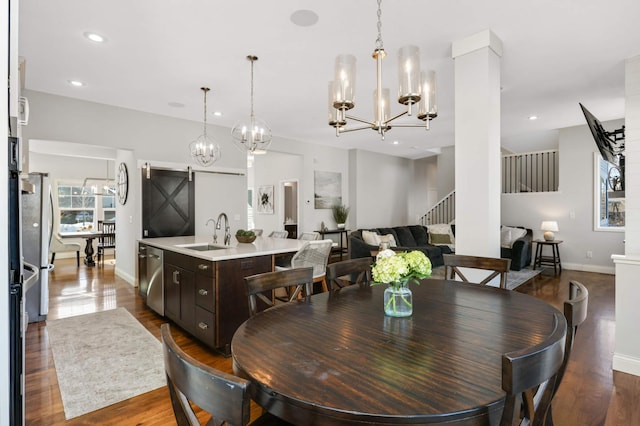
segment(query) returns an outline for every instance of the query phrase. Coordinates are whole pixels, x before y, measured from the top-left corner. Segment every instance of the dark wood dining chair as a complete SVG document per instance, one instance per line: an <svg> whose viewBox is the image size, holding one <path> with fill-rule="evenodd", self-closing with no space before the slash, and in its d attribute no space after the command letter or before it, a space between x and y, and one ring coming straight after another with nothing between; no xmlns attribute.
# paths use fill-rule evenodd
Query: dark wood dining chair
<svg viewBox="0 0 640 426"><path fill-rule="evenodd" d="M457 275L463 282L470 282L459 268L471 268L491 271L493 272L477 284L485 285L492 281L495 277L500 276L500 288L506 288L506 282L507 274L510 269L511 259L494 258L474 256L447 254L443 255L445 270L445 279L455 279Z"/></svg>
<svg viewBox="0 0 640 426"><path fill-rule="evenodd" d="M565 372L570 356L578 327L587 319L588 298L589 294L587 288L582 284L576 281L570 281L569 286L569 300L564 302L564 315L567 322L568 329L565 347L564 359L557 378L554 391L554 395L558 390ZM550 406L547 415L546 426L553 426L552 408Z"/></svg>
<svg viewBox="0 0 640 426"><path fill-rule="evenodd" d="M545 341L528 348L503 354L502 359L502 388L507 392L500 424L502 426L525 425L544 425L548 410L552 400L558 374L563 362L567 327L565 319L559 312L553 316L554 330Z"/></svg>
<svg viewBox="0 0 640 426"><path fill-rule="evenodd" d="M356 258L328 264L326 270L326 275L329 291L351 285L363 283L367 283L371 281L371 266L373 261L371 257L366 257L364 258Z"/></svg>
<svg viewBox="0 0 640 426"><path fill-rule="evenodd" d="M294 268L248 276L244 278L248 297L250 318L258 312L258 299L265 303L267 309L275 305L275 298L272 292L277 289L284 289L288 292L285 301L291 301L297 298L303 289L305 295L308 296L312 294L313 273L313 267L306 267L302 268ZM269 296L265 295L268 291Z"/></svg>
<svg viewBox="0 0 640 426"><path fill-rule="evenodd" d="M251 382L216 369L200 362L183 351L177 344L173 338L169 323L161 324L161 332L167 383L176 421L179 426L187 425L192 426L201 424L192 408L191 402L211 415L211 419L207 424L218 425L222 424L244 426L250 423L250 397L249 393ZM289 424L267 412L251 423L252 426L265 425L287 425Z"/></svg>
<svg viewBox="0 0 640 426"><path fill-rule="evenodd" d="M98 237L97 252L97 259L99 264L102 259L102 265L104 265L105 251L107 249L114 249L114 258L116 245L115 236L116 238L115 229L115 222L102 222L98 229L103 233Z"/></svg>

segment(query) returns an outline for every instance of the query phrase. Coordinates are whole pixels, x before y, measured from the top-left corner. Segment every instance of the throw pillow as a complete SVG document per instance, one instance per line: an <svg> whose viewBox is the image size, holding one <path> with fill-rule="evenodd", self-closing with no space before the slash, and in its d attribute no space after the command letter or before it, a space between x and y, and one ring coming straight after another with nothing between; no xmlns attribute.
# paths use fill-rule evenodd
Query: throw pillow
<svg viewBox="0 0 640 426"><path fill-rule="evenodd" d="M427 226L429 235L429 243L434 244L432 241L432 234L448 234L451 240L450 244L455 244L455 238L449 224L433 224Z"/></svg>
<svg viewBox="0 0 640 426"><path fill-rule="evenodd" d="M393 235L392 234L389 234L385 235L379 236L380 243L385 242L389 242L389 246L392 247L397 247L397 244L395 239Z"/></svg>
<svg viewBox="0 0 640 426"><path fill-rule="evenodd" d="M501 232L501 247L507 248L511 248L511 232L510 228L506 227L502 227Z"/></svg>
<svg viewBox="0 0 640 426"><path fill-rule="evenodd" d="M432 233L430 234L431 238L431 244L436 245L447 244L451 244L451 238L449 234L436 234Z"/></svg>
<svg viewBox="0 0 640 426"><path fill-rule="evenodd" d="M363 240L369 245L376 246L377 248L380 244L380 236L375 232L363 230L362 233Z"/></svg>

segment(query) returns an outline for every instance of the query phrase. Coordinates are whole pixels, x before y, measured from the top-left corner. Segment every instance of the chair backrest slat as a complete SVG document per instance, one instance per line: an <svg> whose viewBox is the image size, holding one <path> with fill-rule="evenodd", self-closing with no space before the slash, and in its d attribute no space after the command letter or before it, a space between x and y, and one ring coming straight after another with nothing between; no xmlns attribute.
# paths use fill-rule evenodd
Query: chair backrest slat
<svg viewBox="0 0 640 426"><path fill-rule="evenodd" d="M331 290L349 285L370 282L371 280L371 273L372 257L365 257L363 258L356 258L328 264L326 270L326 277L328 282L329 290Z"/></svg>
<svg viewBox="0 0 640 426"><path fill-rule="evenodd" d="M303 268L296 268L253 275L244 278L247 292L249 306L250 316L254 316L257 312L257 298L259 298L269 307L274 305L271 292L276 289L291 287L295 287L295 289L289 297L289 301L295 299L303 288L307 296L312 294L313 268L309 267ZM269 296L264 295L265 292L270 292Z"/></svg>
<svg viewBox="0 0 640 426"><path fill-rule="evenodd" d="M506 288L506 282L507 274L510 269L511 263L511 259L494 258L474 256L447 254L443 255L445 270L445 279L455 279L457 275L463 281L470 282L459 268L471 268L492 271L492 273L477 284L486 285L499 275L500 277L500 288Z"/></svg>
<svg viewBox="0 0 640 426"><path fill-rule="evenodd" d="M185 353L176 343L171 334L169 324L162 324L161 329L166 376L175 415L178 425L200 425L188 401L190 401L209 413L215 419L211 424L219 424L219 421L225 421L229 424L243 426L249 423L250 415L249 381L223 372L202 363Z"/></svg>

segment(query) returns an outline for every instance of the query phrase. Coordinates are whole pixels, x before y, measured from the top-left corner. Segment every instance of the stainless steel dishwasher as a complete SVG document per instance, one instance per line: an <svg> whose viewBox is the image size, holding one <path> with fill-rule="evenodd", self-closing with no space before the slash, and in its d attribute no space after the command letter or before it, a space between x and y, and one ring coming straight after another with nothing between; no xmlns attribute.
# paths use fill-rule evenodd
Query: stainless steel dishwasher
<svg viewBox="0 0 640 426"><path fill-rule="evenodd" d="M164 316L164 302L163 279L163 250L150 246L146 246L146 256L147 294L146 302L150 308L159 314Z"/></svg>

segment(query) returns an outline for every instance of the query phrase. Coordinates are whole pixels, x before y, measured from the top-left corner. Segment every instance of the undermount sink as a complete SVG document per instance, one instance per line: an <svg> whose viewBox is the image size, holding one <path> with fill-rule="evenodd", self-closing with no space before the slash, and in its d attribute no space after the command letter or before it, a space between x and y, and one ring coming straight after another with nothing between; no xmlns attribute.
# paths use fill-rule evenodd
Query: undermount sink
<svg viewBox="0 0 640 426"><path fill-rule="evenodd" d="M223 246L214 245L207 243L202 243L200 244L179 245L176 247L198 251L220 250L222 250L227 248L229 247Z"/></svg>

